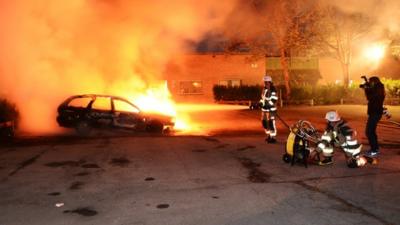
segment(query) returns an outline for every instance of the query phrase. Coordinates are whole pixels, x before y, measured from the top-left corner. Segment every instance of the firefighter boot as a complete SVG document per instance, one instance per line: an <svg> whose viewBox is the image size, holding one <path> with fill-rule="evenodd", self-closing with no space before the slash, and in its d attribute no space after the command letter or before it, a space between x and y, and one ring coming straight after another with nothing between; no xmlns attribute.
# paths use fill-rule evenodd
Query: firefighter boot
<svg viewBox="0 0 400 225"><path fill-rule="evenodd" d="M325 165L329 165L333 163L332 157L325 157L325 159L321 161L319 161L318 165L325 166Z"/></svg>
<svg viewBox="0 0 400 225"><path fill-rule="evenodd" d="M276 143L276 139L274 137L268 136L266 139L267 142L270 143Z"/></svg>

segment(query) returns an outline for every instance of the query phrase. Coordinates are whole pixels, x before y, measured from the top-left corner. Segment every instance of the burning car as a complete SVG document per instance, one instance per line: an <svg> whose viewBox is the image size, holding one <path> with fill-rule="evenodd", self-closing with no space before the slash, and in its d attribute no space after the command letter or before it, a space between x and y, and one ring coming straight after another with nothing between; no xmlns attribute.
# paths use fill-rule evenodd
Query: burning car
<svg viewBox="0 0 400 225"><path fill-rule="evenodd" d="M170 116L159 114L142 112L137 106L126 99L116 96L106 95L88 94L86 95L80 95L72 96L65 100L58 108L57 122L62 127L71 128L75 128L79 134L86 135L94 128L114 128L129 129L135 131L144 131L160 133L172 130L174 123L174 118Z"/></svg>

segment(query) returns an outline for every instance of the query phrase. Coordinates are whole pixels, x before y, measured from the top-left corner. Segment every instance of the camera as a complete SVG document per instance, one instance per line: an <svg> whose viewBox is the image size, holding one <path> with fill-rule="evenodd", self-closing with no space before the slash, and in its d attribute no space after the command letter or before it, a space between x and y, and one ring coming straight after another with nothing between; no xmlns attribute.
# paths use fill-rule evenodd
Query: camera
<svg viewBox="0 0 400 225"><path fill-rule="evenodd" d="M370 87L370 85L366 76L361 76L362 79L364 79L364 83L359 85L360 88L364 88L365 89Z"/></svg>

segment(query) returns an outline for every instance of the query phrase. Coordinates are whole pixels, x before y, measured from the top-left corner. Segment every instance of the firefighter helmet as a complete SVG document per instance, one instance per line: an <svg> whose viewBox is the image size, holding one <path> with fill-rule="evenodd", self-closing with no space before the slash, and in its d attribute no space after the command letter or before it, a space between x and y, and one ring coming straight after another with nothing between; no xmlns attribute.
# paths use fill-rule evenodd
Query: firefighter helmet
<svg viewBox="0 0 400 225"><path fill-rule="evenodd" d="M338 111L335 111L331 110L333 111L328 111L326 114L325 119L331 122L335 122L340 120L341 119L338 113L336 112Z"/></svg>
<svg viewBox="0 0 400 225"><path fill-rule="evenodd" d="M265 83L266 82L272 82L272 80L271 76L267 75L265 75L263 79Z"/></svg>

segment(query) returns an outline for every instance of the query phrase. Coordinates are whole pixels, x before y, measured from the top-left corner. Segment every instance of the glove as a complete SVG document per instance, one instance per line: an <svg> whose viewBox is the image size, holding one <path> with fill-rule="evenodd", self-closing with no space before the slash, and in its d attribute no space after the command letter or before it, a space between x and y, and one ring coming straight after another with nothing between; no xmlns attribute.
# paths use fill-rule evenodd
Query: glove
<svg viewBox="0 0 400 225"><path fill-rule="evenodd" d="M390 119L391 117L391 115L386 107L384 108L383 109L383 115L384 115L386 119Z"/></svg>
<svg viewBox="0 0 400 225"><path fill-rule="evenodd" d="M263 107L264 105L263 100L260 100L258 104L259 107Z"/></svg>
<svg viewBox="0 0 400 225"><path fill-rule="evenodd" d="M317 142L317 146L316 150L319 152L320 152L324 151L322 150L329 146L329 142L325 140L321 140Z"/></svg>

